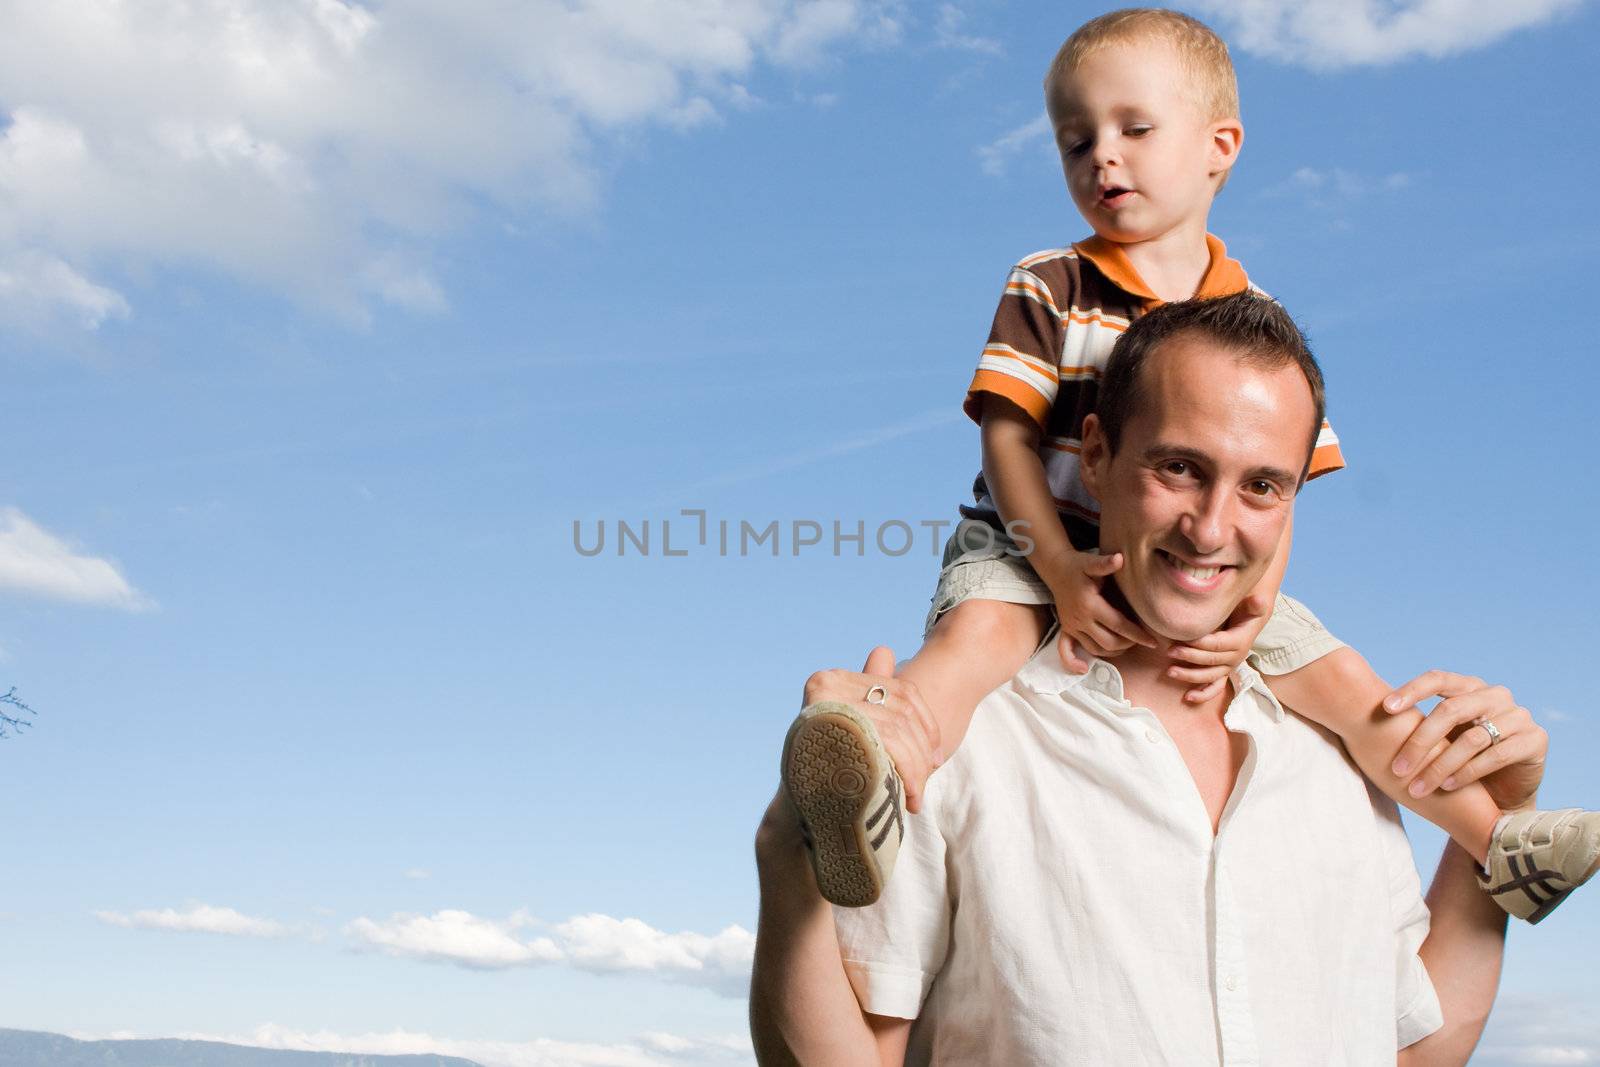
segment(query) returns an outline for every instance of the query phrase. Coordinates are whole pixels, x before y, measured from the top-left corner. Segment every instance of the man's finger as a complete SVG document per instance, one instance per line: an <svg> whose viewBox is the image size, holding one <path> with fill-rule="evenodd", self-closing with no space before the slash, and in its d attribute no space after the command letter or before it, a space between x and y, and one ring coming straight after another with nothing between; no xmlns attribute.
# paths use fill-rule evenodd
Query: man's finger
<svg viewBox="0 0 1600 1067"><path fill-rule="evenodd" d="M943 747L942 733L937 719L913 682L901 680L898 687L900 698L905 701L908 711L925 733L935 767L942 765L947 757Z"/></svg>
<svg viewBox="0 0 1600 1067"><path fill-rule="evenodd" d="M863 673L868 674L888 677L893 676L895 667L895 658L893 652L885 646L880 645L872 649L863 668Z"/></svg>
<svg viewBox="0 0 1600 1067"><path fill-rule="evenodd" d="M1431 794L1471 759L1486 750L1492 742L1487 732L1478 726L1469 726L1425 766L1409 785L1408 790L1409 795L1420 798Z"/></svg>
<svg viewBox="0 0 1600 1067"><path fill-rule="evenodd" d="M1530 760L1542 760L1541 737L1529 731L1508 737L1493 745L1460 768L1443 783L1443 788L1453 791L1473 783L1514 764Z"/></svg>
<svg viewBox="0 0 1600 1067"><path fill-rule="evenodd" d="M1430 670L1406 683L1385 697L1382 705L1390 714L1403 711L1435 696L1446 697L1455 696L1486 687L1482 679L1440 670Z"/></svg>
<svg viewBox="0 0 1600 1067"><path fill-rule="evenodd" d="M894 764L903 786L908 810L916 814L920 809L924 784L932 771L931 759L918 730L909 729L903 719L890 719L876 721L880 739Z"/></svg>
<svg viewBox="0 0 1600 1067"><path fill-rule="evenodd" d="M1391 767L1395 774L1402 777L1417 773L1429 760L1425 758L1437 743L1445 740L1455 728L1498 709L1502 702L1502 693L1507 700L1510 695L1500 688L1483 687L1480 681L1480 688L1467 690L1455 696L1447 697L1426 716L1402 746Z"/></svg>

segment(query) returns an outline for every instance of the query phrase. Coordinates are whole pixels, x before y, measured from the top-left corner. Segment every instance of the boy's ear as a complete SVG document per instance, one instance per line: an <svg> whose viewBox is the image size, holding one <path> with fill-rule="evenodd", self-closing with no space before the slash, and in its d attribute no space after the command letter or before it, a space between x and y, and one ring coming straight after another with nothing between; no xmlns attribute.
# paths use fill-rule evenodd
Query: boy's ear
<svg viewBox="0 0 1600 1067"><path fill-rule="evenodd" d="M1236 162L1243 142L1244 134L1241 121L1235 116L1212 123L1210 134L1211 139L1210 152L1210 169L1213 174L1226 174Z"/></svg>
<svg viewBox="0 0 1600 1067"><path fill-rule="evenodd" d="M1110 458L1109 444L1096 414L1088 414L1083 424L1079 458L1080 476L1085 487L1098 503L1101 499L1101 485L1104 465Z"/></svg>

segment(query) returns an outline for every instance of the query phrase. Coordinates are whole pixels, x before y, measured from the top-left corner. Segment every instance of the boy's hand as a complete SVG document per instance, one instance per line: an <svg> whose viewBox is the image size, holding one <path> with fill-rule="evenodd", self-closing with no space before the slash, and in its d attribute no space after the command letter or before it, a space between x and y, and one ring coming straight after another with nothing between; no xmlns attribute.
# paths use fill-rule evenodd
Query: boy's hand
<svg viewBox="0 0 1600 1067"><path fill-rule="evenodd" d="M1271 615L1272 600L1260 593L1252 593L1240 603L1221 630L1188 643L1174 645L1168 650L1172 658L1188 665L1169 667L1167 676L1193 686L1183 697L1188 702L1199 703L1211 699L1219 693L1235 669L1243 662Z"/></svg>
<svg viewBox="0 0 1600 1067"><path fill-rule="evenodd" d="M1155 648L1156 642L1144 629L1119 611L1103 595L1102 582L1122 567L1125 559L1120 552L1108 556L1074 552L1064 568L1065 576L1051 588L1061 632L1058 642L1059 653L1066 669L1075 674L1086 674L1091 664L1076 651L1081 649L1090 656L1109 659L1135 644Z"/></svg>

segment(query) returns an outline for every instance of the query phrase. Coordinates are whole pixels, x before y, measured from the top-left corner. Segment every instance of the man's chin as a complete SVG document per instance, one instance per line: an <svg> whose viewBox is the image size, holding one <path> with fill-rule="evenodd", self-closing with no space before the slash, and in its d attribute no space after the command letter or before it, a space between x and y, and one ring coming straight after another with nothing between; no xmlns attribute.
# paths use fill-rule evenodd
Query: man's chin
<svg viewBox="0 0 1600 1067"><path fill-rule="evenodd" d="M1163 610L1156 606L1149 611L1140 613L1145 626L1153 635L1175 643L1188 643L1210 635L1222 628L1232 610L1217 609L1205 610L1184 604L1181 609Z"/></svg>

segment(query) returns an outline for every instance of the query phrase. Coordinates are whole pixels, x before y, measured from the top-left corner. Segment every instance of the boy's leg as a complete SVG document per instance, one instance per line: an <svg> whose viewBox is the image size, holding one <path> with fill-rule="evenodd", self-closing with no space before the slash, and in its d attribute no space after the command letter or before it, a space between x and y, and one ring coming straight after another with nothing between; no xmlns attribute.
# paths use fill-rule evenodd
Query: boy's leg
<svg viewBox="0 0 1600 1067"><path fill-rule="evenodd" d="M1537 923L1600 868L1600 811L1529 811L1504 814L1480 782L1418 798L1409 793L1420 772L1448 742L1442 742L1414 767L1396 775L1393 761L1425 716L1414 709L1390 714L1381 703L1392 690L1357 653L1332 637L1302 604L1280 595L1275 613L1251 654L1279 701L1337 734L1365 776L1387 796L1442 829L1474 856L1486 873L1481 884L1512 915Z"/></svg>
<svg viewBox="0 0 1600 1067"><path fill-rule="evenodd" d="M1481 784L1473 783L1452 792L1438 791L1419 799L1408 794L1413 775L1397 776L1391 766L1398 752L1424 717L1415 709L1392 715L1380 703L1392 690L1353 649L1343 647L1286 675L1266 676L1270 688L1284 704L1337 734L1364 775L1387 796L1445 831L1483 866L1494 829L1502 813Z"/></svg>
<svg viewBox="0 0 1600 1067"><path fill-rule="evenodd" d="M939 727L942 751L946 759L960 744L982 698L1012 677L1039 647L1054 618L1049 607L978 599L960 602L938 618L916 655L902 664L896 674L916 683Z"/></svg>

